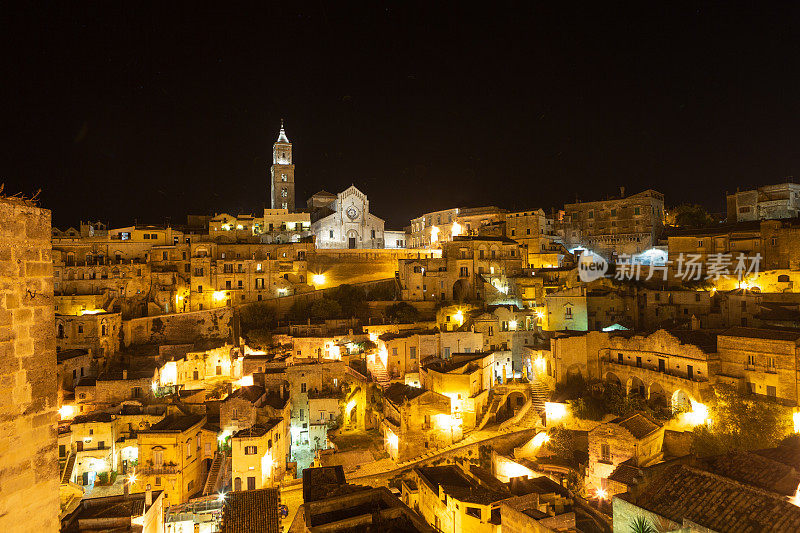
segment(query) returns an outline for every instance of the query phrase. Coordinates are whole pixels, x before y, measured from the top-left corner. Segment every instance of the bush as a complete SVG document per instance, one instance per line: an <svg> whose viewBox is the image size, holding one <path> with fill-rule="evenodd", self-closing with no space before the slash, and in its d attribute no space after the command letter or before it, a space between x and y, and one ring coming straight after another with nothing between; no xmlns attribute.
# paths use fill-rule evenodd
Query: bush
<svg viewBox="0 0 800 533"><path fill-rule="evenodd" d="M244 333L257 329L270 329L275 324L276 318L274 307L264 302L260 302L241 307L239 310L240 324Z"/></svg>
<svg viewBox="0 0 800 533"><path fill-rule="evenodd" d="M416 308L406 302L400 302L387 307L385 311L386 318L393 323L412 323L417 321L418 317L418 312Z"/></svg>
<svg viewBox="0 0 800 533"><path fill-rule="evenodd" d="M310 313L311 318L316 319L324 320L338 318L342 316L342 308L336 301L325 298L316 300L311 304L309 313Z"/></svg>
<svg viewBox="0 0 800 533"><path fill-rule="evenodd" d="M753 450L777 446L791 431L792 414L789 408L752 395L742 393L730 385L718 384L714 390L714 398L707 406L712 423L694 428L694 450L700 456L705 456L721 454L734 450Z"/></svg>

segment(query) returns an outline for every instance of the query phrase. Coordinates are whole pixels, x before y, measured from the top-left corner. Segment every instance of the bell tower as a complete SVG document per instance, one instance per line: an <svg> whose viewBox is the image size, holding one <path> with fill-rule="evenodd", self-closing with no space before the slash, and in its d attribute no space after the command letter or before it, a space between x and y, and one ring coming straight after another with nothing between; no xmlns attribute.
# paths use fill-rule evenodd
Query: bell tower
<svg viewBox="0 0 800 533"><path fill-rule="evenodd" d="M294 173L295 167L292 161L292 146L287 137L284 128L283 120L281 120L281 125L279 135L277 140L273 146L273 163L270 170L271 178L271 209L286 209L290 212L293 212L295 208L295 194Z"/></svg>

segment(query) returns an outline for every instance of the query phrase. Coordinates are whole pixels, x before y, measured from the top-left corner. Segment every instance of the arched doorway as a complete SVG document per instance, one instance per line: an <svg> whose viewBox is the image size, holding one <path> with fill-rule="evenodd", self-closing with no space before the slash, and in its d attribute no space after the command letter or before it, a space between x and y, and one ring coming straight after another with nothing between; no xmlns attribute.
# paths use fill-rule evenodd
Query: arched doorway
<svg viewBox="0 0 800 533"><path fill-rule="evenodd" d="M617 375L612 372L608 372L606 375L605 379L608 384L614 385L620 387L622 387L622 383L620 379Z"/></svg>
<svg viewBox="0 0 800 533"><path fill-rule="evenodd" d="M469 284L467 280L463 279L459 279L454 283L453 288L453 300L458 301L463 301L469 298Z"/></svg>
<svg viewBox="0 0 800 533"><path fill-rule="evenodd" d="M671 401L673 412L691 411L691 398L684 390L678 389L672 394Z"/></svg>
<svg viewBox="0 0 800 533"><path fill-rule="evenodd" d="M657 382L652 382L649 387L649 393L648 398L655 400L663 400L666 404L666 393L662 385Z"/></svg>
<svg viewBox="0 0 800 533"><path fill-rule="evenodd" d="M236 477L234 481L234 491L241 491L241 486L242 482L241 479L242 478Z"/></svg>
<svg viewBox="0 0 800 533"><path fill-rule="evenodd" d="M635 376L631 376L627 383L627 395L637 394L643 398L646 398L646 388L644 382L639 378Z"/></svg>

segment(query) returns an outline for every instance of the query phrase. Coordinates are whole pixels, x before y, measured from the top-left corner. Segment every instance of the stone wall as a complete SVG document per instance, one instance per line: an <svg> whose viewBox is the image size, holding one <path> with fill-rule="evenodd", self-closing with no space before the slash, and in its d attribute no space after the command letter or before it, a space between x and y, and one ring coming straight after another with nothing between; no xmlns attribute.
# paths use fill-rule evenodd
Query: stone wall
<svg viewBox="0 0 800 533"><path fill-rule="evenodd" d="M57 451L57 400L55 335L51 248L50 242L51 222L50 211L33 207L17 200L0 199L0 395L4 400L0 404L0 520L0 531L28 532L57 532L59 528L59 475Z"/></svg>
<svg viewBox="0 0 800 533"><path fill-rule="evenodd" d="M230 340L234 330L234 309L230 307L221 308L185 313L147 317L129 320L123 323L123 340L126 347L134 344L159 344L192 343L200 339L217 339Z"/></svg>

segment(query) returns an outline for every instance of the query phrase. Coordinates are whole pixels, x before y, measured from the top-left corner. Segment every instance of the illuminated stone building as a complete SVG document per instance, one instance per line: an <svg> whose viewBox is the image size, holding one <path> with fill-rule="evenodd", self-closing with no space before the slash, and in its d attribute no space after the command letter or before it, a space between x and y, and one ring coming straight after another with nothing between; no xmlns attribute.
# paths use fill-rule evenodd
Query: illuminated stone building
<svg viewBox="0 0 800 533"><path fill-rule="evenodd" d="M459 236L474 236L481 235L492 226L499 227L505 219L506 211L493 206L473 208L454 208L428 213L411 220L409 239L409 248L434 248ZM501 229L499 234L503 234Z"/></svg>
<svg viewBox="0 0 800 533"><path fill-rule="evenodd" d="M717 341L720 363L719 380L736 384L741 389L762 396L774 399L789 405L800 405L798 394L798 356L800 356L800 332L791 330L733 327L719 334Z"/></svg>
<svg viewBox="0 0 800 533"><path fill-rule="evenodd" d="M773 185L765 186L752 190L735 192L726 196L727 210L727 222L736 222L756 220L794 218L800 215L800 184L790 183L784 183Z"/></svg>
<svg viewBox="0 0 800 533"><path fill-rule="evenodd" d="M509 285L508 277L522 273L523 263L518 243L503 237L456 237L451 241L443 244L442 258L414 259L404 259L399 261L398 272L403 300L412 301L437 300L472 300L498 294L502 295L507 294Z"/></svg>
<svg viewBox="0 0 800 533"><path fill-rule="evenodd" d="M587 202L579 202L565 205L563 215L554 222L555 231L569 250L582 247L606 256L625 254L631 255L642 252L655 246L663 228L664 210L664 195L654 190L648 190L626 197L622 188L620 198Z"/></svg>
<svg viewBox="0 0 800 533"><path fill-rule="evenodd" d="M402 462L460 440L462 431L460 420L453 421L450 398L442 394L394 382L384 392L384 403L380 429L384 438L384 447L391 458L396 462Z"/></svg>
<svg viewBox="0 0 800 533"><path fill-rule="evenodd" d="M188 294L190 310L194 311L229 305L245 303L292 294L299 290L309 290L307 268L307 253L313 250L313 243L267 244L221 244L209 242L192 243L190 290Z"/></svg>
<svg viewBox="0 0 800 533"><path fill-rule="evenodd" d="M370 213L368 197L355 187L351 186L337 195L329 204L318 207L312 213L312 221L311 230L315 238L317 248L358 249L385 248L384 229L384 221ZM322 203L323 198L315 195L315 203Z"/></svg>
<svg viewBox="0 0 800 533"><path fill-rule="evenodd" d="M255 425L238 431L231 436L231 448L232 466L231 477L234 491L261 489L274 486L281 482L286 469L289 442L287 442L287 422L280 418L273 418L263 424Z"/></svg>
<svg viewBox="0 0 800 533"><path fill-rule="evenodd" d="M183 503L202 492L207 473L217 447L217 435L215 431L204 429L207 417L199 415L171 415L146 430L138 432L138 452L139 462L137 470L138 479L133 490L141 491L147 488L164 491L165 506Z"/></svg>
<svg viewBox="0 0 800 533"><path fill-rule="evenodd" d="M273 147L273 163L270 170L271 185L270 196L270 203L271 209L283 209L291 212L295 210L295 175L294 177L295 166L292 160L292 146L287 137L284 128L282 121L278 138Z"/></svg>
<svg viewBox="0 0 800 533"><path fill-rule="evenodd" d="M625 492L624 488L616 486L614 482L609 480L616 469L623 464L638 467L648 466L661 460L663 456L664 429L662 425L644 413L636 413L627 417L613 420L595 427L588 432L588 441L589 463L587 481L587 486L606 491L610 496L621 492Z"/></svg>

